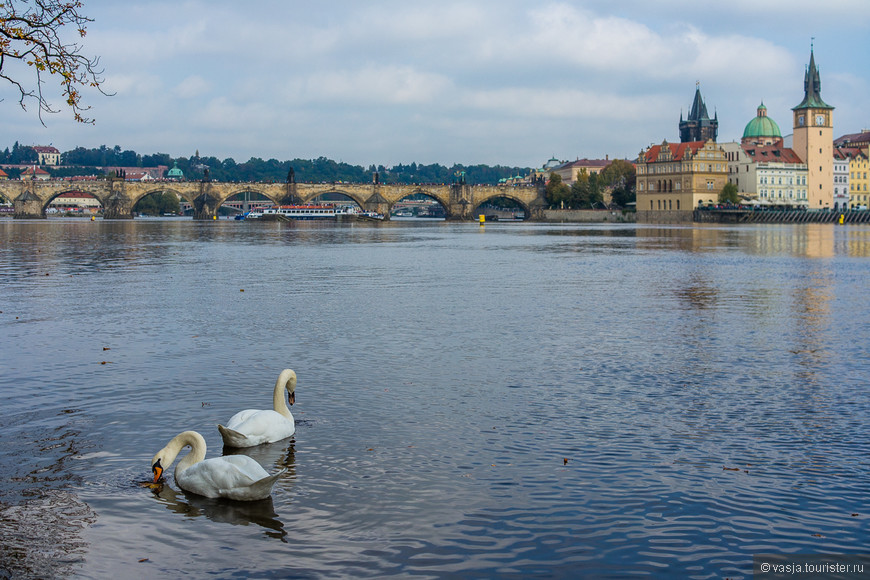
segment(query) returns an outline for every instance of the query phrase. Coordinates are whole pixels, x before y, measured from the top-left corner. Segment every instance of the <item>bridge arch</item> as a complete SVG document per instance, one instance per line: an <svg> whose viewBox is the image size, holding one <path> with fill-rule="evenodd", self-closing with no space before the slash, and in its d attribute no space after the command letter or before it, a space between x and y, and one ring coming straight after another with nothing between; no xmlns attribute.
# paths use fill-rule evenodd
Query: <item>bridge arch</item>
<svg viewBox="0 0 870 580"><path fill-rule="evenodd" d="M511 190L506 189L502 192L498 191L485 196L478 200L473 212L472 215L478 215L481 213L486 213L481 211L481 207L496 200L501 199L509 200L511 202L516 206L522 209L524 215L523 220L529 220L531 217L531 210L530 206L517 196L511 194Z"/></svg>
<svg viewBox="0 0 870 580"><path fill-rule="evenodd" d="M324 195L336 194L344 196L358 205L363 209L367 200L363 198L356 192L347 189L335 187L331 187L318 191L311 191L306 195L299 199L304 203L313 203L319 198Z"/></svg>
<svg viewBox="0 0 870 580"><path fill-rule="evenodd" d="M131 197L132 204L133 208L140 201L149 195L158 194L171 193L175 194L179 201L183 200L192 202L192 199L187 199L187 196L180 191L171 187L160 186L162 187L155 187L152 189L145 189Z"/></svg>
<svg viewBox="0 0 870 580"><path fill-rule="evenodd" d="M439 205L441 209L441 214L446 217L450 211L449 203L449 199L445 199L445 197L432 189L421 186L417 186L403 192L403 196L399 197L389 204L389 210L391 214L398 204L407 200L422 197L433 201Z"/></svg>
<svg viewBox="0 0 870 580"><path fill-rule="evenodd" d="M27 201L32 202L38 199L37 203L41 217L46 217L49 207L53 201L65 194L88 194L95 198L99 203L101 208L105 208L106 204L101 191L93 191L86 187L72 186L53 189L50 194L44 197L38 197L32 194L29 190L26 190L17 198L21 201Z"/></svg>

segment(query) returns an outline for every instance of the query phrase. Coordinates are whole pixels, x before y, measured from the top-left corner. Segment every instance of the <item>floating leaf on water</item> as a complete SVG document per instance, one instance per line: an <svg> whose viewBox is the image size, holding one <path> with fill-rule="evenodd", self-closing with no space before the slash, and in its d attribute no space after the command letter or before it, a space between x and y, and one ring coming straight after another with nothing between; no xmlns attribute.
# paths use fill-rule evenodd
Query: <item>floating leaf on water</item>
<svg viewBox="0 0 870 580"><path fill-rule="evenodd" d="M107 351L111 349L108 347L103 347L103 351Z"/></svg>
<svg viewBox="0 0 870 580"><path fill-rule="evenodd" d="M569 460L567 458L563 458L563 465L567 465L567 464Z"/></svg>
<svg viewBox="0 0 870 580"><path fill-rule="evenodd" d="M141 558L137 560L140 563L147 562L150 560L147 558Z"/></svg>
<svg viewBox="0 0 870 580"><path fill-rule="evenodd" d="M374 448L368 448L367 451L374 451Z"/></svg>
<svg viewBox="0 0 870 580"><path fill-rule="evenodd" d="M728 468L724 466L723 465L723 470L734 471L740 471L740 468Z"/></svg>

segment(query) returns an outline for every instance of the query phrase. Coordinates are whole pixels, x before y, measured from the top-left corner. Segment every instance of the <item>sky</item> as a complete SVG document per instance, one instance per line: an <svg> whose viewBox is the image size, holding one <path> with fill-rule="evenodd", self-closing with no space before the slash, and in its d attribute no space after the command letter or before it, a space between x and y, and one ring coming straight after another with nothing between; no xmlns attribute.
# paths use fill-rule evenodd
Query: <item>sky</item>
<svg viewBox="0 0 870 580"><path fill-rule="evenodd" d="M106 145L143 154L166 153L174 157L211 156L243 162L252 157L283 160L324 157L362 166L406 163L475 164L540 167L549 159L636 158L643 148L666 141L679 141L678 122L690 110L697 83L710 113L719 119L719 143L738 140L762 101L785 135L792 133L792 108L802 101L804 76L812 44L821 76L823 100L834 107L834 137L870 128L870 2L864 0L730 0L723 2L672 0L569 1L467 0L460 1L258 0L135 1L83 0L82 13L93 19L82 42L82 54L100 57L107 97L91 89L82 93L94 125L77 124L68 111L46 116L42 126L33 103L23 112L11 85L0 85L1 146L52 144L60 150ZM63 102L57 95L48 97L58 109Z"/></svg>

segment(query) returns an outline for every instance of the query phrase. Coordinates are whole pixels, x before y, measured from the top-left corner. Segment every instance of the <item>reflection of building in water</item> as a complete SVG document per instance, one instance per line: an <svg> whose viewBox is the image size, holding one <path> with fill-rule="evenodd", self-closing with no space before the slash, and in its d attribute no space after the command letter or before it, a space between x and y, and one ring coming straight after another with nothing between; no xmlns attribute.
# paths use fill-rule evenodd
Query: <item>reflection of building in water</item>
<svg viewBox="0 0 870 580"><path fill-rule="evenodd" d="M774 226L759 229L751 239L754 247L746 248L752 253L760 255L783 255L799 257L820 258L834 257L835 251L835 224L801 224L800 225Z"/></svg>

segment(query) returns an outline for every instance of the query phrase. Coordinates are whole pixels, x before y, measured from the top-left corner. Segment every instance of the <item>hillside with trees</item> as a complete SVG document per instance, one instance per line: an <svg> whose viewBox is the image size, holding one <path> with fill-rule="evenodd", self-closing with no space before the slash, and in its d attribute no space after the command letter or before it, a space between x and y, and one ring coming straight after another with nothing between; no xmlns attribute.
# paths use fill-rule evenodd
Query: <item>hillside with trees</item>
<svg viewBox="0 0 870 580"><path fill-rule="evenodd" d="M165 153L141 155L131 150L124 150L119 146L109 147L103 145L97 148L77 147L61 154L61 165L49 168L52 175L58 177L85 175L102 175L114 167L139 168L163 166L170 168L177 166L183 172L186 179L195 180L204 179L207 170L209 179L219 181L284 182L292 169L297 181L311 183L340 181L354 183L369 183L376 171L381 182L386 184L449 183L461 172L465 173L466 182L474 184L498 184L500 179L529 174L530 168L517 167L455 164L449 167L438 164L400 164L390 167L370 165L366 167L335 161L322 156L315 159L296 159L284 161L254 157L240 163L231 158L222 159L212 156L200 156L198 151L192 156L174 158ZM0 154L0 164L25 164L36 163L38 157L31 147L21 146L16 142L12 149Z"/></svg>

